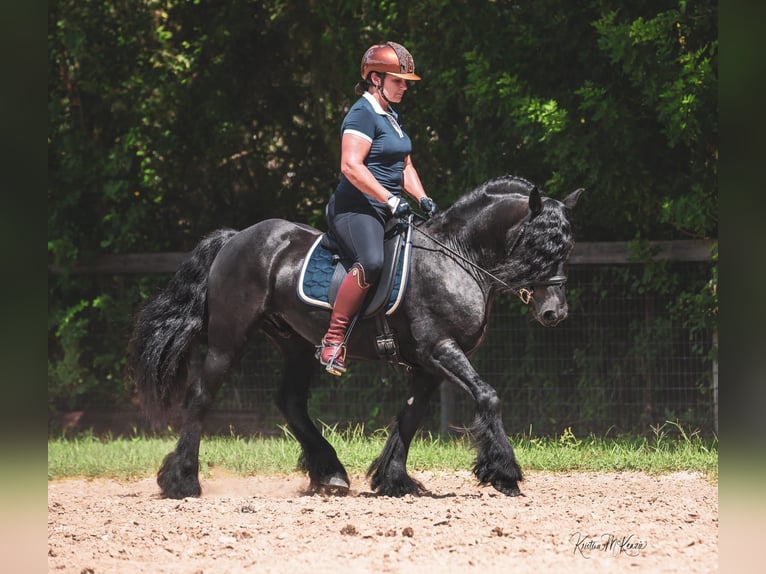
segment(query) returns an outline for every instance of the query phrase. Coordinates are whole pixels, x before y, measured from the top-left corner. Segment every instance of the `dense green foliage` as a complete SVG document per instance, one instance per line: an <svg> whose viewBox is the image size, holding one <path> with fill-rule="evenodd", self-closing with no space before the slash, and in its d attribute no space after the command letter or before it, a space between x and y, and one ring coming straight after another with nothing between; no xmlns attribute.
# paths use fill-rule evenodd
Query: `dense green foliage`
<svg viewBox="0 0 766 574"><path fill-rule="evenodd" d="M323 205L337 181L340 120L353 101L361 54L372 43L391 38L409 47L423 80L412 87L400 108L415 148L414 159L427 190L443 208L485 179L507 173L528 177L557 198L579 186L589 189L576 214L579 241L717 238L717 2L673 0L633 3L599 0L574 3L561 0L456 2L429 0L418 2L239 0L52 0L49 5L48 261L66 267L104 253L189 250L208 231L223 226L241 228L272 215L323 227ZM120 369L131 312L165 278L96 278L49 274L49 404L55 408L72 408L85 393L122 396ZM716 316L716 280L672 303L699 328L709 328Z"/></svg>

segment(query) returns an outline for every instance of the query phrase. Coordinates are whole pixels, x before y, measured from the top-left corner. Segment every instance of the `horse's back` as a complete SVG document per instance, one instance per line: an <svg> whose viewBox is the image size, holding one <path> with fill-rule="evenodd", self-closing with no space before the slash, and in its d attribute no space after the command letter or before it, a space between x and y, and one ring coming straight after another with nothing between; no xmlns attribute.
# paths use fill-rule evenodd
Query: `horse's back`
<svg viewBox="0 0 766 574"><path fill-rule="evenodd" d="M218 255L220 260L235 259L240 261L244 258L255 256L266 256L270 258L279 255L287 249L294 249L304 245L308 248L321 232L310 226L281 219L268 219L256 223L242 230L231 238Z"/></svg>
<svg viewBox="0 0 766 574"><path fill-rule="evenodd" d="M235 236L240 241L252 242L253 241L268 241L274 248L273 242L278 242L288 240L298 240L302 237L306 237L310 236L315 238L322 232L308 225L276 218L272 218L258 222L242 230Z"/></svg>
<svg viewBox="0 0 766 574"><path fill-rule="evenodd" d="M271 275L280 271L288 271L293 268L297 268L311 245L322 232L309 226L280 219L269 219L258 222L234 235L221 250L212 265L209 277L209 288L214 291L225 290L225 285L240 289L255 282L271 282Z"/></svg>

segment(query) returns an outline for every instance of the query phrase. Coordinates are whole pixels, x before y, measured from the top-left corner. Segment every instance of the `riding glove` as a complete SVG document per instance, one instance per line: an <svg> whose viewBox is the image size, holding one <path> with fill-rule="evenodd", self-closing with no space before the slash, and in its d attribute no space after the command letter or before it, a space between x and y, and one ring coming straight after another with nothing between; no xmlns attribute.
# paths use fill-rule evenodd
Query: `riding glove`
<svg viewBox="0 0 766 574"><path fill-rule="evenodd" d="M438 212L438 208L436 204L430 197L425 197L420 200L420 206L421 210L425 213L428 218L430 218Z"/></svg>
<svg viewBox="0 0 766 574"><path fill-rule="evenodd" d="M394 217L399 218L403 218L407 216L411 213L411 208L408 202L400 197L392 194L387 200L386 202L390 210Z"/></svg>

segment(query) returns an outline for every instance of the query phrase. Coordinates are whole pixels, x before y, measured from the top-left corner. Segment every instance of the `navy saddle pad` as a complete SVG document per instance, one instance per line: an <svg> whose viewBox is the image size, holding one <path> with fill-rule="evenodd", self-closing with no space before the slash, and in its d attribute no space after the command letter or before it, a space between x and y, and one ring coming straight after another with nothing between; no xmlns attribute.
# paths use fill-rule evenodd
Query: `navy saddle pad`
<svg viewBox="0 0 766 574"><path fill-rule="evenodd" d="M338 256L326 246L328 242L323 234L318 237L307 253L302 266L297 289L299 299L310 305L328 309L332 309L339 285L347 271L343 261L339 261ZM386 239L384 246L385 254L383 270L374 292L368 299L369 303L365 306L364 316L369 318L385 308L386 315L391 315L397 310L404 298L408 279L411 247L411 224L406 227L406 232L394 233L392 237Z"/></svg>

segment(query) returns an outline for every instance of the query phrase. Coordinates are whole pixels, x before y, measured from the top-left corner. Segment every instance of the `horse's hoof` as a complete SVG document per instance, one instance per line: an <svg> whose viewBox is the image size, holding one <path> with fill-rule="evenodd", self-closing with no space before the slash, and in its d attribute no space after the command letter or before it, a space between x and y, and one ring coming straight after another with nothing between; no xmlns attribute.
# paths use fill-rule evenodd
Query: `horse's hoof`
<svg viewBox="0 0 766 574"><path fill-rule="evenodd" d="M491 484L495 489L501 493L511 497L524 496L521 492L518 486L515 482L511 484L500 482L499 481Z"/></svg>
<svg viewBox="0 0 766 574"><path fill-rule="evenodd" d="M350 485L344 477L338 474L335 474L322 482L316 490L320 494L336 496L343 496L347 495L350 489Z"/></svg>
<svg viewBox="0 0 766 574"><path fill-rule="evenodd" d="M397 498L410 495L415 496L421 496L427 492L424 486L418 481L408 476L394 480L384 482L375 482L371 485L378 496L398 497Z"/></svg>

